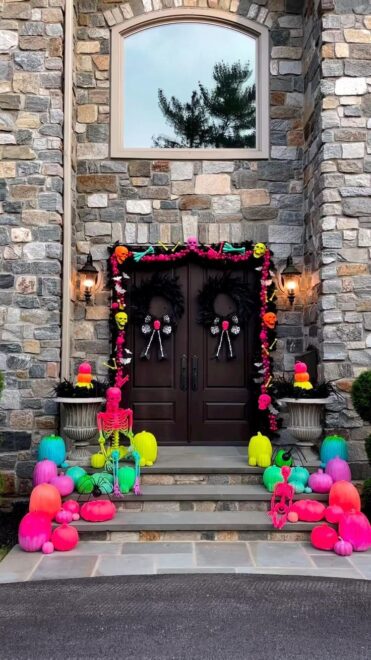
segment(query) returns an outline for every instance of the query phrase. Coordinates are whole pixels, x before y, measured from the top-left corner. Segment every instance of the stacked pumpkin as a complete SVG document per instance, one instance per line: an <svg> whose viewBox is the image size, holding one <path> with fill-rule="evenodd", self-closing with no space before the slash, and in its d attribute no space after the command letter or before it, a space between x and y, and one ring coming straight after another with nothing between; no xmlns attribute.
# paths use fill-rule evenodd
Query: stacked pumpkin
<svg viewBox="0 0 371 660"><path fill-rule="evenodd" d="M62 473L58 474L58 466L65 465L66 453L65 444L62 438L58 436L52 435L42 438L38 450L38 461L35 466L33 476L33 489L30 496L29 513L25 515L20 524L18 536L20 545L23 550L30 552L41 550L46 554L50 554L54 549L64 551L74 549L79 539L77 530L68 523L79 518L79 504L71 500L62 504L62 497L71 494L74 488L74 483L71 477ZM52 525L53 518L60 525L53 530Z"/></svg>
<svg viewBox="0 0 371 660"><path fill-rule="evenodd" d="M294 368L294 386L302 389L309 390L314 389L310 382L310 378L309 374L307 370L307 365L303 362L296 362Z"/></svg>

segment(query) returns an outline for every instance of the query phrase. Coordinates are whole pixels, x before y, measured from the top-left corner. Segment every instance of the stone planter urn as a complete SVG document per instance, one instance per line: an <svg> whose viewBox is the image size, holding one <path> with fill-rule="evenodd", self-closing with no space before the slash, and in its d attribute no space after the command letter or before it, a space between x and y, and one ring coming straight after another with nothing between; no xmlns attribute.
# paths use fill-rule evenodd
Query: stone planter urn
<svg viewBox="0 0 371 660"><path fill-rule="evenodd" d="M305 446L312 446L317 444L323 433L323 426L322 422L325 405L330 402L330 398L317 398L309 399L283 398L278 401L279 405L286 404L289 414L289 421L288 430L294 438L298 439L298 444Z"/></svg>
<svg viewBox="0 0 371 660"><path fill-rule="evenodd" d="M89 446L91 442L96 440L98 431L97 424L97 414L100 410L102 403L105 399L102 397L85 397L77 398L57 397L55 400L63 406L62 416L63 422L63 430L65 434L70 440L70 447L67 457L70 463L73 462L80 465L86 464L90 464L90 455Z"/></svg>

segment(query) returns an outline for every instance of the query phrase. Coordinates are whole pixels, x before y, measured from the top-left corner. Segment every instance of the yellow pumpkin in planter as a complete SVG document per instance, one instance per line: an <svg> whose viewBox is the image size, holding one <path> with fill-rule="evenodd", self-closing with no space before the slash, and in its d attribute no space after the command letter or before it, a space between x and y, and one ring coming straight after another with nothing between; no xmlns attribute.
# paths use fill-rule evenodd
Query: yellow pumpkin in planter
<svg viewBox="0 0 371 660"><path fill-rule="evenodd" d="M103 454L99 452L94 454L91 457L91 467L95 468L96 469L100 469L104 467L106 460Z"/></svg>
<svg viewBox="0 0 371 660"><path fill-rule="evenodd" d="M258 466L264 468L271 466L272 450L272 445L268 437L262 435L259 431L255 436L251 437L248 448L248 464L251 466Z"/></svg>
<svg viewBox="0 0 371 660"><path fill-rule="evenodd" d="M157 458L157 442L155 436L151 433L146 431L142 431L142 432L135 434L132 440L132 445L137 452L139 453L140 457L140 466L152 466Z"/></svg>

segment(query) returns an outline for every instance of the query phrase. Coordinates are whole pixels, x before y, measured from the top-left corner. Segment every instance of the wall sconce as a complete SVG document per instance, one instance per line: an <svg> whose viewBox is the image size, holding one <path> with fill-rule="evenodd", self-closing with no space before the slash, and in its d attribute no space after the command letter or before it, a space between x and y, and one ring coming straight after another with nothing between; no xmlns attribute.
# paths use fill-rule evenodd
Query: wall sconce
<svg viewBox="0 0 371 660"><path fill-rule="evenodd" d="M92 256L90 251L87 256L86 262L82 268L78 270L79 278L80 291L82 294L86 304L91 304L92 294L95 289L98 282L99 272L93 264Z"/></svg>
<svg viewBox="0 0 371 660"><path fill-rule="evenodd" d="M282 292L287 293L287 297L291 306L293 306L295 300L296 294L299 288L302 273L294 266L292 257L290 255L287 259L286 266L281 273L281 281L282 287L280 287Z"/></svg>

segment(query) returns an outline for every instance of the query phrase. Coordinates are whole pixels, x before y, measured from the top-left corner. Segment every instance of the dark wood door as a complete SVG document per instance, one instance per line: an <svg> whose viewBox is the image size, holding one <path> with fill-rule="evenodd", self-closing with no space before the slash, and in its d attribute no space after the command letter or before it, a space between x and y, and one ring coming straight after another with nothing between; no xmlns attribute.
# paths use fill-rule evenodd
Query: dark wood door
<svg viewBox="0 0 371 660"><path fill-rule="evenodd" d="M210 275L220 274L225 271L215 268L204 268L197 264L190 263L176 268L171 273L178 275L185 299L185 312L173 336L167 339L164 344L168 359L159 362L156 349L152 351L150 360L141 360L140 355L147 342L138 328L131 328L130 346L133 351L131 385L128 394L134 414L135 430L150 430L155 434L160 444L246 444L253 425L254 410L249 386L259 318L253 315L242 327L241 332L233 341L233 350L237 358L227 360L225 341L218 361L213 359L218 341L210 332L197 322L198 309L197 294ZM229 298L220 296L216 303L216 311L223 316L233 311L232 302ZM251 289L256 285L253 274L241 268L232 273L242 278ZM151 275L151 272L132 272L132 282L137 283ZM165 301L153 301L157 308L152 311L159 316L166 311Z"/></svg>

